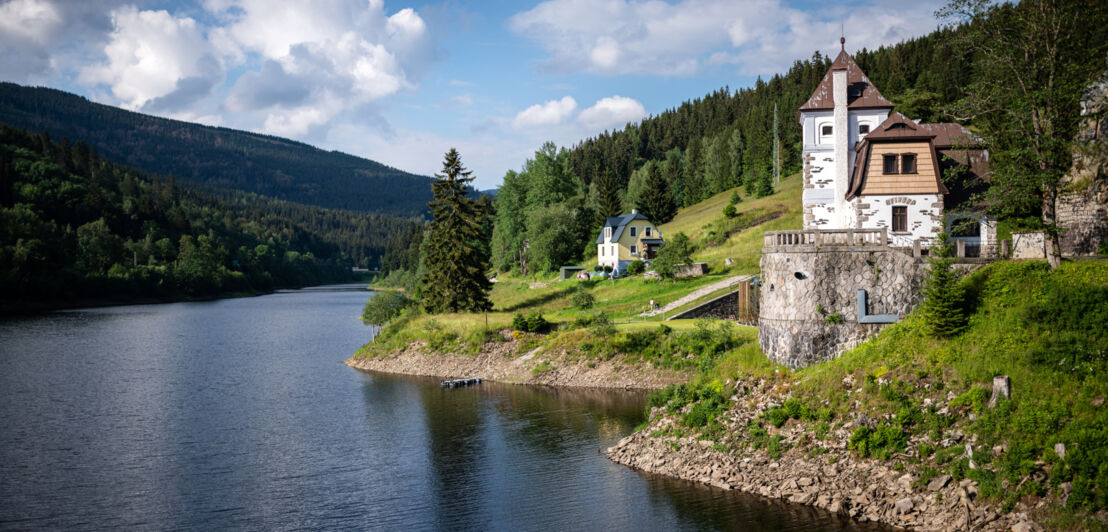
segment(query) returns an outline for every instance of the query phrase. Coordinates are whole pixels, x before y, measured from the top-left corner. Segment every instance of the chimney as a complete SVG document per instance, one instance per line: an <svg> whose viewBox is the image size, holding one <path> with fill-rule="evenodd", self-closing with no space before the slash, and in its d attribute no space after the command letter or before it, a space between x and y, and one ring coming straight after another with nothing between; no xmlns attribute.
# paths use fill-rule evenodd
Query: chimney
<svg viewBox="0 0 1108 532"><path fill-rule="evenodd" d="M834 109L833 114L834 124L833 122L835 173L835 181L834 186L836 210L835 215L842 220L841 224L846 224L845 196L848 190L849 182L849 148L848 144L849 134L848 127L847 96L847 69L843 67L832 71Z"/></svg>
<svg viewBox="0 0 1108 532"><path fill-rule="evenodd" d="M638 214L638 210L633 208L631 211L632 216L633 215Z"/></svg>

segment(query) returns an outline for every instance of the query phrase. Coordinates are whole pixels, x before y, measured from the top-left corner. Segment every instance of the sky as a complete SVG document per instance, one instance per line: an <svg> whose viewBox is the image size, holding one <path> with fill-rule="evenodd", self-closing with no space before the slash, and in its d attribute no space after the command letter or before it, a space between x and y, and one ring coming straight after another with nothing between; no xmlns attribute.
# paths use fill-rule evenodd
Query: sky
<svg viewBox="0 0 1108 532"><path fill-rule="evenodd" d="M940 24L933 14L943 3L930 0L847 0L836 2L801 0L593 0L408 2L373 0L0 0L0 80L72 91L97 102L159 116L288 137L326 149L344 151L414 173L430 175L440 170L444 152L457 147L480 189L496 188L507 170L518 169L546 140L568 148L587 138L661 112L725 86L735 90L785 71L798 59L839 52L839 36L845 33L847 52L891 44L931 32Z"/></svg>

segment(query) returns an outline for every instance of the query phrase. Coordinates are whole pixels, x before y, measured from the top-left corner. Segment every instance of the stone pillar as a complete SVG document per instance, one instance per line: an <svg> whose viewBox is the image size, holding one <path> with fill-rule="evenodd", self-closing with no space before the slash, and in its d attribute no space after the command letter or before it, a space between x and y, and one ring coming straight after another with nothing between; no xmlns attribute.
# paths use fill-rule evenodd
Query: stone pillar
<svg viewBox="0 0 1108 532"><path fill-rule="evenodd" d="M921 250L921 246L920 241L920 239L913 240L913 257L918 258L922 257Z"/></svg>
<svg viewBox="0 0 1108 532"><path fill-rule="evenodd" d="M959 258L965 258L965 240L956 240L956 256Z"/></svg>

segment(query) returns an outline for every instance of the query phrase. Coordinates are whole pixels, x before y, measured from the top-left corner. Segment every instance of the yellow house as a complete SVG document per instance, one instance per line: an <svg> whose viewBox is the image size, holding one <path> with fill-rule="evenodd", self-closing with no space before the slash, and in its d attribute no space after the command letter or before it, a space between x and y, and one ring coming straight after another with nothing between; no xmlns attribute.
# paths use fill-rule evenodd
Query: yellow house
<svg viewBox="0 0 1108 532"><path fill-rule="evenodd" d="M607 218L600 234L596 239L598 266L610 266L616 271L623 272L632 261L652 259L663 242L661 233L650 220L633 209L631 213Z"/></svg>

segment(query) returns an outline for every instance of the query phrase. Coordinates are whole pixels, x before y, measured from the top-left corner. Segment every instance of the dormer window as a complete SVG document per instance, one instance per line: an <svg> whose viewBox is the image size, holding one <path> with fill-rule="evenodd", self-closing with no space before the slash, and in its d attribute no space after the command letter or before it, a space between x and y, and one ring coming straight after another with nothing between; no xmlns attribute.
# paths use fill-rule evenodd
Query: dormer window
<svg viewBox="0 0 1108 532"><path fill-rule="evenodd" d="M612 230L611 226L607 226L604 230L604 237L606 240L610 240L612 235Z"/></svg>
<svg viewBox="0 0 1108 532"><path fill-rule="evenodd" d="M883 174L898 174L898 156L893 154L883 155Z"/></svg>
<svg viewBox="0 0 1108 532"><path fill-rule="evenodd" d="M868 134L870 130L870 126L867 124L861 124L863 125L859 125L858 131L860 135L864 135Z"/></svg>
<svg viewBox="0 0 1108 532"><path fill-rule="evenodd" d="M901 154L901 173L910 174L917 173L916 162L916 154L910 153Z"/></svg>
<svg viewBox="0 0 1108 532"><path fill-rule="evenodd" d="M854 98L860 97L862 92L860 87L855 85L848 88L849 97Z"/></svg>
<svg viewBox="0 0 1108 532"><path fill-rule="evenodd" d="M832 135L833 129L834 128L830 125L824 125L821 129L821 135L826 136Z"/></svg>

